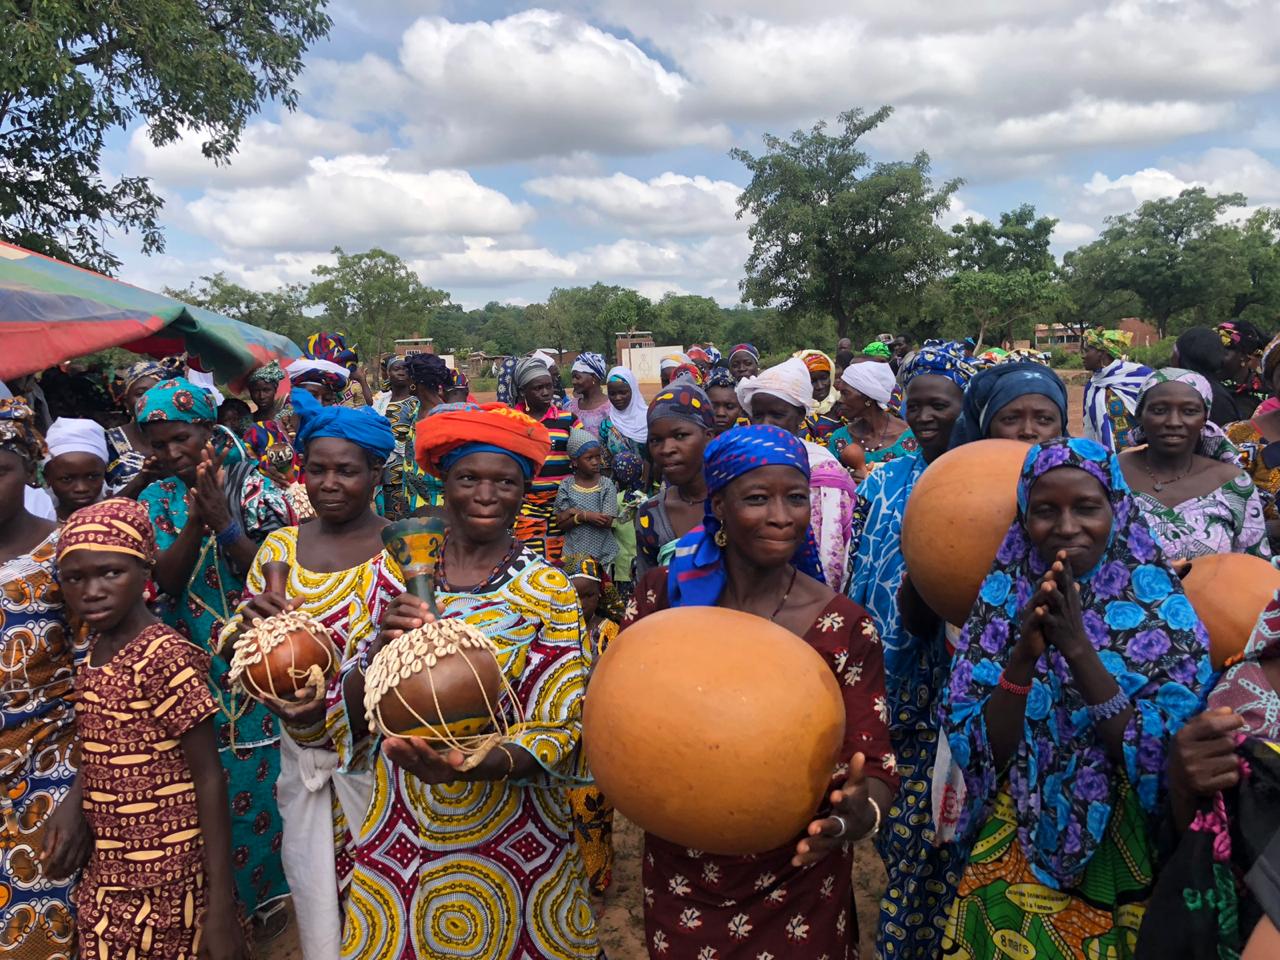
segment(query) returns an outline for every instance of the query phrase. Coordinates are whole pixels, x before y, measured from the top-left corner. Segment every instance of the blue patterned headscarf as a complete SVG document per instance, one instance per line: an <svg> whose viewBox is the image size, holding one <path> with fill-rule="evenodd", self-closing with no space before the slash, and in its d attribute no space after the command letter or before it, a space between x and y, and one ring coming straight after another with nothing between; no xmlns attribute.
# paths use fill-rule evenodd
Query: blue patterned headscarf
<svg viewBox="0 0 1280 960"><path fill-rule="evenodd" d="M139 424L154 422L214 423L217 418L216 406L210 392L183 377L176 377L159 383L147 390L137 403L136 419Z"/></svg>
<svg viewBox="0 0 1280 960"><path fill-rule="evenodd" d="M1020 616L1049 566L1026 534L1027 506L1033 485L1048 472L1064 468L1083 471L1100 483L1114 513L1109 541L1096 567L1076 579L1086 633L1105 667L1135 708L1124 735L1124 766L1118 768L1104 746L1064 656L1051 644L1037 662L1026 706L1024 731L1007 771L1022 850L1040 882L1061 889L1076 885L1100 844L1124 790L1133 789L1142 808L1154 817L1164 804L1166 752L1173 734L1199 709L1200 693L1211 678L1207 634L1129 491L1115 456L1093 440L1059 438L1029 449L1019 481L1017 517L1007 534L957 641L950 682L944 694L945 727L954 762L963 773L967 796L957 824L962 845L973 841L994 807L1003 774L996 768L984 718L985 708L1019 639Z"/></svg>
<svg viewBox="0 0 1280 960"><path fill-rule="evenodd" d="M734 480L760 467L778 465L795 467L807 480L810 475L808 455L802 441L792 434L774 426L754 425L729 430L707 445L704 455L704 469L707 486L707 497L703 524L679 539L668 572L668 593L671 606L714 606L727 581L721 548L714 542L721 525L711 509L711 498ZM791 562L801 571L825 583L811 525Z"/></svg>
<svg viewBox="0 0 1280 960"><path fill-rule="evenodd" d="M1041 395L1051 400L1059 410L1064 436L1068 436L1068 401L1066 389L1062 381L1050 368L1032 361L1020 361L999 364L983 370L973 377L966 388L962 411L953 428L950 443L951 449L988 436L991 423L997 413L1019 397L1027 395Z"/></svg>
<svg viewBox="0 0 1280 960"><path fill-rule="evenodd" d="M593 377L600 383L605 383L608 371L607 362L602 354L591 352L584 352L579 354L573 363L571 371L585 373Z"/></svg>
<svg viewBox="0 0 1280 960"><path fill-rule="evenodd" d="M957 342L932 339L926 341L899 370L899 381L904 389L915 378L922 375L935 375L947 378L963 390L982 367L981 362L965 355L965 346Z"/></svg>
<svg viewBox="0 0 1280 960"><path fill-rule="evenodd" d="M297 388L291 392L291 403L298 418L297 445L304 451L312 440L329 437L348 441L360 447L379 460L386 461L396 447L396 442L388 419L368 406L353 408L335 405L323 406L308 390Z"/></svg>

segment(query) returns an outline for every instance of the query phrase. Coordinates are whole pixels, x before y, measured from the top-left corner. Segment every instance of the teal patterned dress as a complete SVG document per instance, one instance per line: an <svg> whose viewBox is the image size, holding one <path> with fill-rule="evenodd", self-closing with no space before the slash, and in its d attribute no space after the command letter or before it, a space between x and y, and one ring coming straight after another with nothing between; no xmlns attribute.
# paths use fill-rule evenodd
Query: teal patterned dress
<svg viewBox="0 0 1280 960"><path fill-rule="evenodd" d="M274 715L241 692L232 692L227 681L228 663L214 655L209 685L219 708L217 719L220 755L227 778L231 810L232 856L237 894L247 913L253 913L288 894L281 861L282 825L274 790L280 772L279 725ZM164 620L213 655L222 624L234 614L245 586L245 575L231 566L212 535L205 536L186 591L178 598L165 598L157 610ZM250 539L259 544L273 531L296 522L283 490L257 470L256 463L239 462L227 468L228 505ZM149 484L138 499L148 509L161 552L170 548L187 521L186 483L175 476Z"/></svg>

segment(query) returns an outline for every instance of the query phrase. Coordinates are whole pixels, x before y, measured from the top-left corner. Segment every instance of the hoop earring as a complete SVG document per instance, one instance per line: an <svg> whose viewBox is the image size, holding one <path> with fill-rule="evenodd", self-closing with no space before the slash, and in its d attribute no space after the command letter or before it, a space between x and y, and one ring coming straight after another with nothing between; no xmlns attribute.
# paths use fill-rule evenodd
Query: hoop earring
<svg viewBox="0 0 1280 960"><path fill-rule="evenodd" d="M728 541L726 533L722 528L716 532L713 539L715 543L718 547L723 548L727 546Z"/></svg>

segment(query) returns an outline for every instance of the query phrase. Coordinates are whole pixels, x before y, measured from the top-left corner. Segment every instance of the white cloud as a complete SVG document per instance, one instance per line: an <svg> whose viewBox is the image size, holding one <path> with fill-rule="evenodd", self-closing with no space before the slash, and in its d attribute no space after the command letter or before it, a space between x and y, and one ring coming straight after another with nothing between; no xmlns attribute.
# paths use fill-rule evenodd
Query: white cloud
<svg viewBox="0 0 1280 960"><path fill-rule="evenodd" d="M1210 194L1243 193L1251 206L1280 204L1280 168L1252 150L1241 148L1212 148L1193 160L1169 163L1168 168L1150 167L1112 178L1098 171L1083 186L1082 207L1097 215L1110 215L1126 212L1150 200L1176 196L1185 189L1203 186Z"/></svg>
<svg viewBox="0 0 1280 960"><path fill-rule="evenodd" d="M434 170L426 174L393 170L387 156L348 155L331 160L311 159L305 176L287 185L229 190L215 189L189 204L188 211L196 228L216 242L232 248L299 249L324 249L336 244L354 248L377 243L388 244L441 234L502 234L520 231L534 216L528 205L515 203L499 191L479 185L463 170Z"/></svg>
<svg viewBox="0 0 1280 960"><path fill-rule="evenodd" d="M312 157L377 148L384 138L363 133L347 123L323 119L301 111L284 114L279 122L256 121L248 125L230 162L216 165L201 152L202 136L188 132L178 140L160 147L152 144L146 127L138 127L131 134L128 148L130 161L142 175L153 178L166 187L216 186L225 187L281 183L304 172Z"/></svg>
<svg viewBox="0 0 1280 960"><path fill-rule="evenodd" d="M604 221L658 235L678 235L743 233L747 226L736 218L738 197L743 188L727 181L667 172L645 182L619 172L606 177L556 176L533 179L524 185L527 191L573 207L574 212L598 222Z"/></svg>
<svg viewBox="0 0 1280 960"><path fill-rule="evenodd" d="M1052 245L1060 250L1070 250L1091 242L1098 238L1098 230L1090 224L1059 219L1052 235Z"/></svg>

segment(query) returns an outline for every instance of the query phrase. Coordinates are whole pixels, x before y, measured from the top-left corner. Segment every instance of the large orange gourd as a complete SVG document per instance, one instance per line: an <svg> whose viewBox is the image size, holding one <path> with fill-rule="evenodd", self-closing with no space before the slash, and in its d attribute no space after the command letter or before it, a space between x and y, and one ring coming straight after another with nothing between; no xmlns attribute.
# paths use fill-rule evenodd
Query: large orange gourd
<svg viewBox="0 0 1280 960"><path fill-rule="evenodd" d="M626 629L611 643L593 670L584 708L583 741L589 768L601 790L626 817L656 836L685 847L718 854L757 854L797 840L820 806L829 787L844 735L844 706L837 679L821 656L799 637L762 617L713 607L685 607L654 613Z"/></svg>
<svg viewBox="0 0 1280 960"><path fill-rule="evenodd" d="M1268 561L1242 554L1229 553L1204 556L1194 559L1183 583L1186 594L1209 633L1211 658L1215 669L1221 669L1226 660L1242 651L1253 631L1262 612L1280 588L1280 573Z"/></svg>
<svg viewBox="0 0 1280 960"><path fill-rule="evenodd" d="M988 439L966 444L948 452L927 467L911 493L902 523L902 547L909 577L922 598L946 621L959 625L967 619L1001 543L1016 517L1017 483L1029 446L1019 441Z"/></svg>

